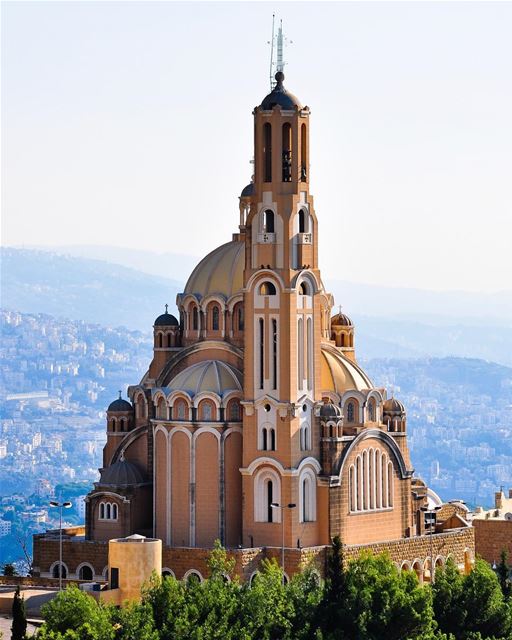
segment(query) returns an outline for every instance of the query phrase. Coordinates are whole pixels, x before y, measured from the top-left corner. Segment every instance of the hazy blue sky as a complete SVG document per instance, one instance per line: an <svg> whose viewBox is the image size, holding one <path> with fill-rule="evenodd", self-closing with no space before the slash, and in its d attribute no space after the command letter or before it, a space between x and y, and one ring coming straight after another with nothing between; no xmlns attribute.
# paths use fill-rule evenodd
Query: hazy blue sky
<svg viewBox="0 0 512 640"><path fill-rule="evenodd" d="M369 3L308 3L27 2L2 4L2 228L4 244L104 244L202 255L230 238L238 223L238 194L251 177L252 109L268 91L269 40L273 10L282 18L292 43L287 50L286 86L311 108L312 190L320 226L321 267L326 275L359 282L440 289L495 290L512 288L512 68L512 3Z"/></svg>

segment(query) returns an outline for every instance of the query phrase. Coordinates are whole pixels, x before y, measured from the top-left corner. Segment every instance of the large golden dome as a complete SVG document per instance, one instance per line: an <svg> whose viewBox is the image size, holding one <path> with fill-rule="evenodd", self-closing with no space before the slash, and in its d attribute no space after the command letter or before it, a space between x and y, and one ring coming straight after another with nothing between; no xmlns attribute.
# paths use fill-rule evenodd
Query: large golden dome
<svg viewBox="0 0 512 640"><path fill-rule="evenodd" d="M228 299L243 288L243 274L245 263L245 244L240 241L231 241L217 248L200 261L193 271L187 282L183 295L192 294L202 298L212 294L221 294Z"/></svg>
<svg viewBox="0 0 512 640"><path fill-rule="evenodd" d="M341 395L348 390L354 390L361 391L374 388L372 382L363 370L357 365L345 357L341 354L322 347L321 370L321 382L323 391L333 391Z"/></svg>

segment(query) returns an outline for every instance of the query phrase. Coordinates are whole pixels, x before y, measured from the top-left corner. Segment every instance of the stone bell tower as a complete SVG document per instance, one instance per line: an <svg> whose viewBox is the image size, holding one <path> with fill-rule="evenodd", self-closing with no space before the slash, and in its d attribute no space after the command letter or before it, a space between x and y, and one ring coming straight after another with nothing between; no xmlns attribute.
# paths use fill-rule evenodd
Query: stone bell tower
<svg viewBox="0 0 512 640"><path fill-rule="evenodd" d="M320 400L320 341L324 338L330 312L328 298L323 291L318 266L317 220L309 187L309 107L303 107L297 98L285 89L283 71L277 71L274 88L254 110L254 182L242 236L245 240L244 305L246 311L244 386L245 405L244 432L244 542L265 540L266 544L279 543L281 530L278 524L285 517L285 544L292 547L299 543L320 544L321 538L314 512L305 513L302 505L314 502L302 500L300 492L316 492L316 474L320 469L319 437L315 436L314 404ZM305 480L299 471L302 465L309 465L310 474Z"/></svg>

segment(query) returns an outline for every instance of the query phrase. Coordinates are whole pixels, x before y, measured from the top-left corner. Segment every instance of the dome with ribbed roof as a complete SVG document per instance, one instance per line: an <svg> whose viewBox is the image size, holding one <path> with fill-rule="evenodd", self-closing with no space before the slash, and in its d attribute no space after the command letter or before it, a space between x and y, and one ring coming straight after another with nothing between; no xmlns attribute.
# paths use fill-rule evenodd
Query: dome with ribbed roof
<svg viewBox="0 0 512 640"><path fill-rule="evenodd" d="M180 390L186 391L191 397L206 392L211 392L216 394L221 397L233 391L242 391L243 385L243 378L242 373L230 365L224 362L215 360L208 360L190 366L175 376L168 385L170 391Z"/></svg>
<svg viewBox="0 0 512 640"><path fill-rule="evenodd" d="M340 407L330 402L327 402L322 405L320 409L320 419L326 422L331 420L338 421L342 419L342 411Z"/></svg>
<svg viewBox="0 0 512 640"><path fill-rule="evenodd" d="M352 327L354 326L352 321L347 315L340 312L338 314L334 315L331 319L331 326L343 326Z"/></svg>
<svg viewBox="0 0 512 640"><path fill-rule="evenodd" d="M143 484L148 481L144 473L137 465L122 458L110 466L101 470L99 485L115 486L119 487Z"/></svg>
<svg viewBox="0 0 512 640"><path fill-rule="evenodd" d="M388 399L384 402L383 407L384 413L389 414L401 414L405 413L405 407L402 402L397 399L393 397Z"/></svg>
<svg viewBox="0 0 512 640"><path fill-rule="evenodd" d="M121 398L121 394L117 399L110 403L107 410L109 412L123 412L132 411L133 409L132 405L127 401Z"/></svg>
<svg viewBox="0 0 512 640"><path fill-rule="evenodd" d="M219 247L203 258L193 271L187 282L183 295L192 294L202 298L212 294L220 294L227 299L243 289L243 274L245 263L245 243L240 241L231 241Z"/></svg>
<svg viewBox="0 0 512 640"><path fill-rule="evenodd" d="M321 355L321 372L322 390L327 391L333 391L341 395L348 390L353 390L362 391L373 388L373 384L367 375L358 365L346 358L340 353L326 348L322 348Z"/></svg>

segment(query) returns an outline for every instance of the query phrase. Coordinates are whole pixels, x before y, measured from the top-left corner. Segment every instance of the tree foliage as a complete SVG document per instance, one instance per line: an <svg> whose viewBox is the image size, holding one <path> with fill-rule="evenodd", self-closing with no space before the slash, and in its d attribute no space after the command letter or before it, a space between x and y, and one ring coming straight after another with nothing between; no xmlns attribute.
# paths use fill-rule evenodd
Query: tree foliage
<svg viewBox="0 0 512 640"><path fill-rule="evenodd" d="M281 569L275 560L265 560L251 583L240 583L234 572L235 561L229 558L220 543L216 543L208 562L210 577L204 581L180 581L172 577L163 578L154 574L143 590L141 602L120 609L99 604L90 596L71 586L42 608L45 623L37 635L40 640L363 640L512 640L511 604L503 595L498 578L486 563L478 561L469 576L462 576L453 562L437 572L435 586L420 585L414 572L398 570L387 555L373 556L368 552L347 563L343 554L343 544L335 538L328 558L325 584L321 583L314 566L305 566L287 585L283 584Z"/></svg>
<svg viewBox="0 0 512 640"><path fill-rule="evenodd" d="M13 598L12 612L13 620L11 628L12 633L11 640L25 640L26 636L27 623L26 610L24 598L20 593L20 589L18 585Z"/></svg>

